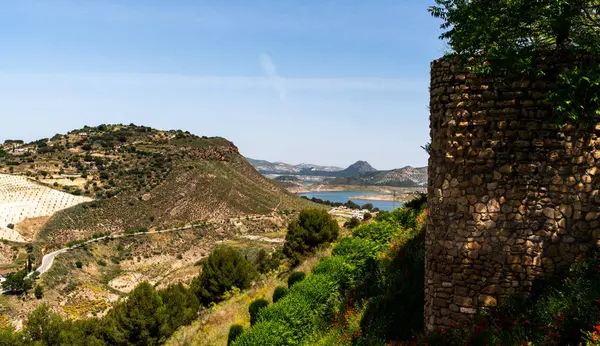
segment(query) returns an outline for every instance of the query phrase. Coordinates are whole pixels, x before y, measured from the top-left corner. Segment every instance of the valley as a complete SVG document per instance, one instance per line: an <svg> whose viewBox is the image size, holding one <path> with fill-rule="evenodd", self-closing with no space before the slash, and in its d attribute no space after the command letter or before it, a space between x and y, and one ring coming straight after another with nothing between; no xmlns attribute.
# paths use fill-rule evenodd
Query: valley
<svg viewBox="0 0 600 346"><path fill-rule="evenodd" d="M11 274L26 268L31 268L27 277L34 279L34 287L41 287L39 299L31 291L16 295L8 291L0 299L0 317L19 330L29 313L43 302L63 318L74 319L102 316L141 282L146 281L160 289L180 282L186 285L201 271L201 263L215 247L224 245L233 246L252 259L262 250L270 253L281 247L287 222L305 207L325 208L314 203L295 197L255 171L238 152L233 143L221 138L199 137L183 131L163 131L135 125L103 125L96 127L87 127L33 142L8 141L2 146L3 154L0 160L0 273Z"/></svg>
<svg viewBox="0 0 600 346"><path fill-rule="evenodd" d="M415 168L408 166L398 169L386 171L379 171L375 169L366 161L358 161L345 169L328 166L320 166L307 164L291 165L279 162L273 163L263 160L248 159L259 173L273 180L281 187L292 193L310 198L317 198L337 203L344 203L350 200L361 205L369 203L382 210L390 210L413 198L417 194L426 192L427 167Z"/></svg>

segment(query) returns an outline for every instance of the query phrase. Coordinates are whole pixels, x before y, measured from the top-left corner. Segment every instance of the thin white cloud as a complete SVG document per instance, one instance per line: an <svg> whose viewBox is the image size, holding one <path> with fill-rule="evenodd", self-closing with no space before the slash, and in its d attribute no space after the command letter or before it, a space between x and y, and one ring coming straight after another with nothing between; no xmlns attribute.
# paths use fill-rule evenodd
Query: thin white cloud
<svg viewBox="0 0 600 346"><path fill-rule="evenodd" d="M281 101L285 101L287 98L287 91L284 79L279 76L277 72L276 67L271 59L270 55L264 53L260 55L260 63L263 70L272 86L276 91Z"/></svg>
<svg viewBox="0 0 600 346"><path fill-rule="evenodd" d="M282 100L286 99L289 90L309 91L313 90L326 91L338 91L351 90L381 92L389 91L398 92L422 92L427 93L429 79L401 78L371 78L367 77L313 78L288 78L284 79L279 76L273 66L266 64L265 69L266 77L238 76L203 76L199 75L136 73L20 73L0 71L0 86L15 88L20 87L46 87L50 89L57 86L69 86L74 88L90 86L112 86L119 85L135 88L162 87L160 86L195 88L224 89L275 89Z"/></svg>

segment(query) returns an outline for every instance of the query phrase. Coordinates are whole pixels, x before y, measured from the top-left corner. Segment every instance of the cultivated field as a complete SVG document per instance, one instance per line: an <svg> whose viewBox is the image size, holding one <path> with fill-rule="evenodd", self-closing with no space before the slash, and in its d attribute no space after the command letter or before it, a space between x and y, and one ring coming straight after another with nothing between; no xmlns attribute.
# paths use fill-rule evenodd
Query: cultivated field
<svg viewBox="0 0 600 346"><path fill-rule="evenodd" d="M87 197L75 196L70 194L58 191L34 182L23 176L18 176L6 174L0 174L0 239L4 239L12 241L27 241L21 234L15 230L8 227L9 224L16 225L26 219L46 216L50 216L58 211L83 202L92 201Z"/></svg>

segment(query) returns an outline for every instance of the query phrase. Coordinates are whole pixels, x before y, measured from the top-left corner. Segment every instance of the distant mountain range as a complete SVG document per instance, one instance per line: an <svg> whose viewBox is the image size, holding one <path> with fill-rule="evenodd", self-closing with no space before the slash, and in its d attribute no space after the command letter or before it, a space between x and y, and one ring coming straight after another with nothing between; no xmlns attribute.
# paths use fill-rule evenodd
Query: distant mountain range
<svg viewBox="0 0 600 346"><path fill-rule="evenodd" d="M328 172L339 171L343 170L343 168L332 166L322 166L310 164L300 163L302 164L295 165L279 162L271 162L263 160L258 160L246 157L246 159L259 173L264 174L299 174L303 172L315 172L319 171Z"/></svg>
<svg viewBox="0 0 600 346"><path fill-rule="evenodd" d="M294 165L278 162L273 163L262 160L257 160L246 158L255 168L259 173L266 175L285 175L288 183L291 182L288 176L297 176L301 181L303 176L322 177L324 185L355 185L368 186L372 185L381 186L414 187L419 187L426 186L427 178L427 167L416 168L409 166L397 169L380 171L375 169L367 161L358 161L345 169L331 166L322 166L307 164Z"/></svg>
<svg viewBox="0 0 600 346"><path fill-rule="evenodd" d="M407 166L402 168L384 171L374 171L362 173L354 176L344 176L331 178L324 181L324 184L329 185L348 185L371 186L383 186L406 187L421 187L426 186L427 180L427 167L413 168L415 167Z"/></svg>

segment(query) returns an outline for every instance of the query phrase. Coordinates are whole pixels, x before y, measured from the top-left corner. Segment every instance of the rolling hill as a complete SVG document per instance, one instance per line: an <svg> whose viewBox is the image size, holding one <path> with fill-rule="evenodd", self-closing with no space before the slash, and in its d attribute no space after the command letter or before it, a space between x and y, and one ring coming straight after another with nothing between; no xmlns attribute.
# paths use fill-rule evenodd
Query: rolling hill
<svg viewBox="0 0 600 346"><path fill-rule="evenodd" d="M155 227L166 228L204 220L224 220L255 214L267 214L279 210L298 210L311 204L288 193L260 174L238 153L238 148L226 139L217 137L201 137L182 131L163 131L136 125L103 125L96 127L87 127L47 139L16 145L12 141L3 147L4 154L0 160L0 172L24 175L54 189L95 199L58 212L43 226L37 240L56 246L97 233L117 232L142 227Z"/></svg>

